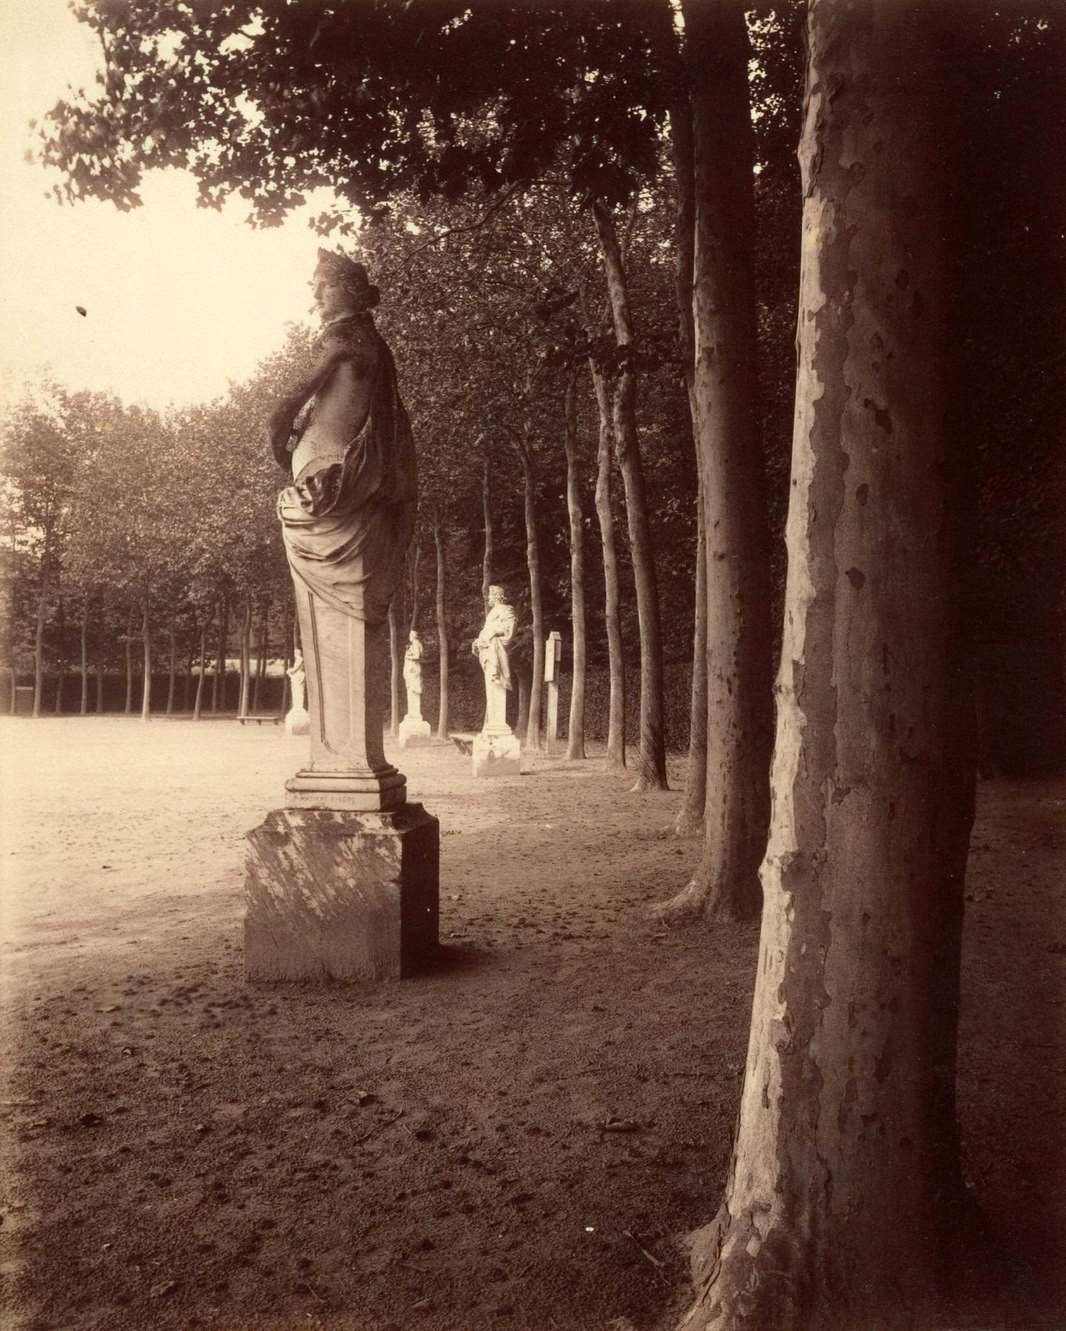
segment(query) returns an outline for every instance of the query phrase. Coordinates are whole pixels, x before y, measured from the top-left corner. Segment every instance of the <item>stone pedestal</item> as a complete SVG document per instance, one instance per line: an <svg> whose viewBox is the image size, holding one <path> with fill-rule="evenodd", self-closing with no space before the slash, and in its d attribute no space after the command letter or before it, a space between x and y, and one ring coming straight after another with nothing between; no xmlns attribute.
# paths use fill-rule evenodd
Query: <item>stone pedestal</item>
<svg viewBox="0 0 1066 1331"><path fill-rule="evenodd" d="M374 981L406 977L432 958L438 943L438 901L439 823L418 804L404 804L395 809L372 813L293 809L275 810L248 837L246 864L245 977L253 981Z"/></svg>
<svg viewBox="0 0 1066 1331"><path fill-rule="evenodd" d="M432 734L429 722L420 717L409 713L402 719L398 728L398 745L403 749L432 743Z"/></svg>
<svg viewBox="0 0 1066 1331"><path fill-rule="evenodd" d="M284 722L284 734L295 736L304 736L309 734L310 726L309 713L303 708L294 708L286 714Z"/></svg>
<svg viewBox="0 0 1066 1331"><path fill-rule="evenodd" d="M307 765L286 782L286 805L291 808L342 810L360 812L380 811L401 806L406 800L405 777L384 758L383 727L390 671L387 622L373 624L352 618L309 592L299 580L294 580L304 655L310 718L310 757Z"/></svg>
<svg viewBox="0 0 1066 1331"><path fill-rule="evenodd" d="M472 764L474 777L482 777L521 775L522 769L522 752L520 739L510 729L506 731L483 731L474 737L472 748Z"/></svg>

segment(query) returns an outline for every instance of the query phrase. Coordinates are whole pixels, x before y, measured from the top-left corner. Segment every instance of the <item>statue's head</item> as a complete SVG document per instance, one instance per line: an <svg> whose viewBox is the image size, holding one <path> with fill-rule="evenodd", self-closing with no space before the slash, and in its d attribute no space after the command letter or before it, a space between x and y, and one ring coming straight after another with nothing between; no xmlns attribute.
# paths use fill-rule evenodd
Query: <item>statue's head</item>
<svg viewBox="0 0 1066 1331"><path fill-rule="evenodd" d="M419 641L419 634L417 630L411 630L409 633L409 641L412 643Z"/></svg>
<svg viewBox="0 0 1066 1331"><path fill-rule="evenodd" d="M488 591L488 600L490 605L502 604L506 604L508 600L506 591L503 586L494 584L489 586Z"/></svg>
<svg viewBox="0 0 1066 1331"><path fill-rule="evenodd" d="M379 288L369 281L365 267L342 254L320 248L312 283L315 301L322 319L327 320L346 314L362 313L376 307L380 298Z"/></svg>

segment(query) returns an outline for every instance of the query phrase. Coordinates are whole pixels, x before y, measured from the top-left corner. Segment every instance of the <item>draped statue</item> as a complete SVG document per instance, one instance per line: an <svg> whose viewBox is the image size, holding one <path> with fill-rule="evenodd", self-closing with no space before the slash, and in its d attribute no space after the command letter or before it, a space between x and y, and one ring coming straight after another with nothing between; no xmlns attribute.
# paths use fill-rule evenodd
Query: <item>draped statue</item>
<svg viewBox="0 0 1066 1331"><path fill-rule="evenodd" d="M404 779L383 757L383 727L388 676L385 625L389 604L402 574L416 509L416 467L410 424L400 396L392 353L376 328L370 311L380 299L363 266L342 255L320 250L312 288L323 326L318 356L311 373L278 403L270 419L269 436L275 459L291 473L292 483L279 493L277 508L297 601L301 639L306 657L311 739L311 763L287 783L290 806L359 809L385 808L404 801Z"/></svg>

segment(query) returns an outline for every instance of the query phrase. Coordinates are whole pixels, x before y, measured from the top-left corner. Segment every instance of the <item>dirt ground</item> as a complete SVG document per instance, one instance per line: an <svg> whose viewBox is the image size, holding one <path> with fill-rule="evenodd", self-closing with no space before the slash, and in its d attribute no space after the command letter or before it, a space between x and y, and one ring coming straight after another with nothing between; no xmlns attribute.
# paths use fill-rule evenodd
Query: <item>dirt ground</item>
<svg viewBox="0 0 1066 1331"><path fill-rule="evenodd" d="M448 745L401 755L411 795L441 819L443 961L431 975L375 987L246 987L241 968L243 834L277 805L306 744L269 727L110 717L3 721L3 1142L0 1273L4 1327L30 1331L289 1331L598 1330L669 1326L685 1302L686 1264L677 1238L712 1216L723 1185L740 1086L755 955L755 927L665 932L645 909L682 886L699 847L670 833L679 794L636 796L596 758L580 765L541 757L529 776L474 782L466 759ZM966 1174L1009 1254L1012 1328L1066 1326L1066 1190L1061 1166L1066 1097L1063 1021L1066 998L1066 781L983 784L968 887L960 1088Z"/></svg>

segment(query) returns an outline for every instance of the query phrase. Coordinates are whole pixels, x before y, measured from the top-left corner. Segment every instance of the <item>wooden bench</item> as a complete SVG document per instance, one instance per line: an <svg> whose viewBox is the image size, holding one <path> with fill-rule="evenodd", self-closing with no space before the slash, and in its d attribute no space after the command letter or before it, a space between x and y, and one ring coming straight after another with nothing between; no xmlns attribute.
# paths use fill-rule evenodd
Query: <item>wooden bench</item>
<svg viewBox="0 0 1066 1331"><path fill-rule="evenodd" d="M472 755L472 745L476 736L474 732L449 732L449 737L463 755Z"/></svg>
<svg viewBox="0 0 1066 1331"><path fill-rule="evenodd" d="M281 724L284 719L283 715L275 714L250 714L243 716L236 717L241 724L252 723L259 725L264 724Z"/></svg>

